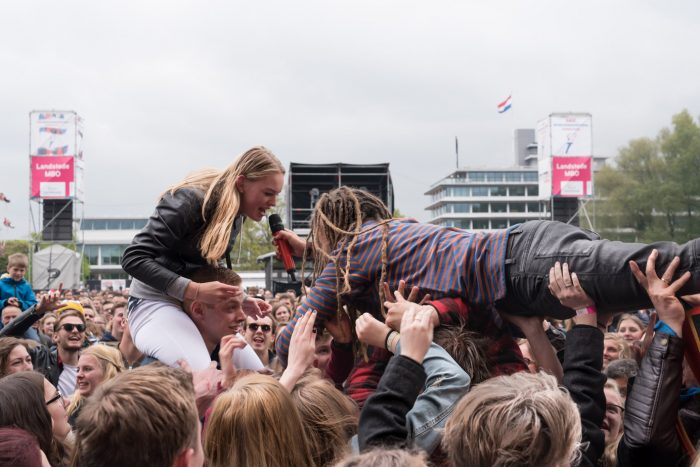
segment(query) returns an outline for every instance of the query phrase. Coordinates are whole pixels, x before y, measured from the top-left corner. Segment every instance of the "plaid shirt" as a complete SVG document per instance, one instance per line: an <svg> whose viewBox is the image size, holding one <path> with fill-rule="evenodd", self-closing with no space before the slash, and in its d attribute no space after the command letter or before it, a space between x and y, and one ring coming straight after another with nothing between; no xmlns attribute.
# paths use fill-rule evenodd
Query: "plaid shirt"
<svg viewBox="0 0 700 467"><path fill-rule="evenodd" d="M392 290L396 290L401 279L411 286L417 286L425 293L430 293L433 298L459 297L467 301L470 305L487 306L505 296L505 259L508 231L504 230L488 233L474 233L403 219L396 219L388 223L386 279ZM383 228L374 221L367 221L362 226L363 232L355 244L349 269L349 278L352 292L343 298L356 308L382 319L378 285L382 262L381 245ZM286 363L291 334L298 319L309 309L317 310L316 322L322 326L325 321L334 318L337 312L336 273L335 264L329 263L317 279L315 284L277 340L277 355ZM341 267L345 268L345 249L339 255Z"/></svg>
<svg viewBox="0 0 700 467"><path fill-rule="evenodd" d="M496 312L491 309L475 309L470 311L462 299L447 298L427 303L436 309L439 315L440 325L457 325L466 322L468 329L489 338L491 343L486 353L488 360L488 366L491 370L491 376L505 375L527 370L518 346ZM362 407L365 401L376 389L392 354L384 349L370 348L369 361L358 360L346 383L346 393Z"/></svg>

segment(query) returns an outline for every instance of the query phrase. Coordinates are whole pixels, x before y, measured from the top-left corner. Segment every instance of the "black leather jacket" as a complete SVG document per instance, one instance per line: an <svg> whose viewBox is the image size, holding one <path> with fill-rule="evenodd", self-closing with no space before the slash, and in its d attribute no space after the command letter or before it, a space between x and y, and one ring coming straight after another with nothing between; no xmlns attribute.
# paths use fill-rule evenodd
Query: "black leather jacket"
<svg viewBox="0 0 700 467"><path fill-rule="evenodd" d="M180 276L187 277L195 270L207 264L199 249L199 243L205 227L202 212L204 192L194 189L180 189L174 194L167 193L161 199L143 230L135 236L130 246L126 249L122 259L122 267L129 274L140 281L165 293L170 285ZM234 234L224 256L228 258ZM237 218L235 224L238 229L241 219Z"/></svg>
<svg viewBox="0 0 700 467"><path fill-rule="evenodd" d="M685 461L677 433L674 428L679 409L682 378L683 342L681 338L657 331L641 363L640 369L626 403L624 419L624 434L618 449L618 463L619 467L634 466L668 466L683 465Z"/></svg>

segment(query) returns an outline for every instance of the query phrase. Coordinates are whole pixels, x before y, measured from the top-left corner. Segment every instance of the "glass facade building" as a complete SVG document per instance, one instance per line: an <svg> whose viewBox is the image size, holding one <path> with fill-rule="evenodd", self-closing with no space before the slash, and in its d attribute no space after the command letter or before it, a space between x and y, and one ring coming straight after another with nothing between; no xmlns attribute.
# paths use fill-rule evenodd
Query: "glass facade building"
<svg viewBox="0 0 700 467"><path fill-rule="evenodd" d="M133 238L147 223L148 218L118 218L84 218L80 223L76 238L78 242L78 251L81 251L88 260L90 267L90 274L89 279L93 280L108 279L127 279L128 275L121 269L121 259L126 248L131 242Z"/></svg>
<svg viewBox="0 0 700 467"><path fill-rule="evenodd" d="M426 209L430 212L429 223L469 230L489 230L500 229L529 220L550 218L549 203L539 199L537 169L519 167L510 169L459 169L434 184L425 194L430 197L430 203Z"/></svg>

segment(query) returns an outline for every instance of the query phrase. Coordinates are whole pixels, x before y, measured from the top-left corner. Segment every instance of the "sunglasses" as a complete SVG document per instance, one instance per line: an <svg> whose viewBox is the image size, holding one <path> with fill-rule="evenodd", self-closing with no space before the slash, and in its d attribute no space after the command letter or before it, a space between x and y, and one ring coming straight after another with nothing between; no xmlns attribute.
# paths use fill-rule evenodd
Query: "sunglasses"
<svg viewBox="0 0 700 467"><path fill-rule="evenodd" d="M48 406L53 403L59 400L63 397L61 393L57 389L56 395L51 398L50 400L46 401L46 405Z"/></svg>
<svg viewBox="0 0 700 467"><path fill-rule="evenodd" d="M247 328L255 332L260 328L263 333L267 333L271 331L271 326L266 324L260 325L256 323L252 323L247 325Z"/></svg>
<svg viewBox="0 0 700 467"><path fill-rule="evenodd" d="M85 331L86 327L84 324L77 324L67 323L61 325L60 328L64 329L68 332L72 332L74 329L78 329L76 330L81 333Z"/></svg>

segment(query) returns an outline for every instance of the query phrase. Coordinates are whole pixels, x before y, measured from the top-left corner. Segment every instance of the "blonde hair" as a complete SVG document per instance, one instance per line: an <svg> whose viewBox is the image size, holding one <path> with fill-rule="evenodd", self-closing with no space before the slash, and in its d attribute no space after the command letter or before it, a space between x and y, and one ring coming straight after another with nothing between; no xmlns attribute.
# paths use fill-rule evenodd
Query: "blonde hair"
<svg viewBox="0 0 700 467"><path fill-rule="evenodd" d="M366 452L348 457L338 463L333 467L426 467L433 464L428 464L426 453L420 450L410 451L402 449L376 448Z"/></svg>
<svg viewBox="0 0 700 467"><path fill-rule="evenodd" d="M231 389L221 394L216 400L206 428L205 453L208 467L220 467L233 465L241 467L258 467L315 466L300 417L290 395L280 383L270 376L256 374L252 374L237 380Z"/></svg>
<svg viewBox="0 0 700 467"><path fill-rule="evenodd" d="M616 333L611 333L609 332L604 334L604 341L609 340L614 341L618 349L619 353L618 359L628 359L632 358L632 353L629 345L621 336Z"/></svg>
<svg viewBox="0 0 700 467"><path fill-rule="evenodd" d="M122 354L118 349L105 345L96 344L80 352L80 356L89 355L94 356L98 362L103 372L103 378L102 383L109 381L125 370ZM83 398L80 393L76 390L67 409L69 415L76 411L82 404Z"/></svg>
<svg viewBox="0 0 700 467"><path fill-rule="evenodd" d="M624 434L624 424L621 419L620 431L617 437L609 443L605 445L603 453L600 462L603 467L618 467L618 460L617 453L620 442ZM623 399L618 385L616 381L609 378L604 385L604 389L609 389L616 393L620 398L621 400ZM624 415L620 418L624 418Z"/></svg>
<svg viewBox="0 0 700 467"><path fill-rule="evenodd" d="M240 155L225 170L206 169L190 174L182 181L168 188L165 193L173 194L180 189L195 189L204 193L204 199L201 212L205 228L198 247L202 255L212 266L223 256L229 244L231 233L231 228L240 206L240 194L236 184L238 177L242 176L249 180L258 180L266 176L285 172L284 167L277 157L269 150L261 145L250 149Z"/></svg>
<svg viewBox="0 0 700 467"><path fill-rule="evenodd" d="M355 403L348 397L342 393L328 380L322 377L318 369L312 368L297 382L291 394L293 400L300 414L306 435L308 440L314 440L310 445L316 466L324 466L341 459L350 452L349 441L357 433L358 425L358 409Z"/></svg>
<svg viewBox="0 0 700 467"><path fill-rule="evenodd" d="M471 467L541 466L550 467L567 462L574 463L578 456L582 433L579 410L566 390L557 386L556 378L545 373L532 374L525 372L519 372L511 375L495 377L478 384L462 398L447 422L443 439L443 445L453 465Z"/></svg>

